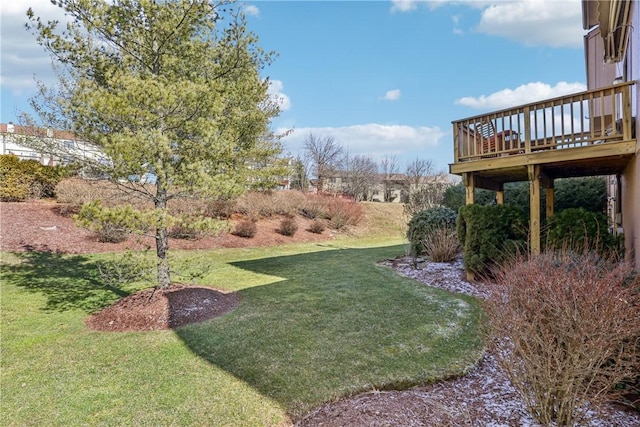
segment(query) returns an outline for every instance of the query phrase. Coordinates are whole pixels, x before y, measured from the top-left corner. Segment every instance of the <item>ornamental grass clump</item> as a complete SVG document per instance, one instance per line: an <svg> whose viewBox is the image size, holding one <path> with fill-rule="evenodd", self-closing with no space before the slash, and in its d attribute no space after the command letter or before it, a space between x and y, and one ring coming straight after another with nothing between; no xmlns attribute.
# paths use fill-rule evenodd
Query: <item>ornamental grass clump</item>
<svg viewBox="0 0 640 427"><path fill-rule="evenodd" d="M436 262L449 262L454 260L460 252L460 247L455 228L451 227L445 227L441 228L438 228L427 234L422 240L421 244L424 251L431 261Z"/></svg>
<svg viewBox="0 0 640 427"><path fill-rule="evenodd" d="M577 253L566 250L559 252L549 252L529 258L512 259L494 273L498 284L492 285L493 296L485 303L489 317L487 333L502 368L523 398L530 413L542 425L578 425L589 404L618 398L625 393L624 385L632 382L640 369L640 280L634 275L631 264L596 255L591 252Z"/></svg>

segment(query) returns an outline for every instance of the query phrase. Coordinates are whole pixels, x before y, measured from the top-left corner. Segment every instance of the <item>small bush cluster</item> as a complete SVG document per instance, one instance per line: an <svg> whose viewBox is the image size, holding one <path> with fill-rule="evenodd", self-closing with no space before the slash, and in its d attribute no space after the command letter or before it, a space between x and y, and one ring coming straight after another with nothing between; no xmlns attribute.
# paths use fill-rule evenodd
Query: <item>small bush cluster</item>
<svg viewBox="0 0 640 427"><path fill-rule="evenodd" d="M238 199L235 209L236 212L248 217L261 218L270 217L274 215L293 215L304 206L306 199L303 193L296 191L288 191L264 192L250 192L245 194Z"/></svg>
<svg viewBox="0 0 640 427"><path fill-rule="evenodd" d="M585 403L614 399L625 393L624 384L633 383L640 369L640 280L633 276L632 265L586 252L580 254L567 250L560 252L549 251L533 258L512 259L494 273L498 283L493 287L493 297L485 302L489 319L487 332L500 365L524 399L531 415L543 425L575 425L586 408Z"/></svg>
<svg viewBox="0 0 640 427"><path fill-rule="evenodd" d="M350 226L355 226L360 223L364 215L363 206L352 200L334 197L329 197L316 195L308 196L304 206L299 212L304 216L311 219L321 219L326 220L329 226L336 230L340 230Z"/></svg>
<svg viewBox="0 0 640 427"><path fill-rule="evenodd" d="M0 200L16 202L47 197L54 197L56 186L60 180L72 173L71 169L67 167L57 166L46 166L35 160L20 160L17 156L11 155L0 155Z"/></svg>
<svg viewBox="0 0 640 427"><path fill-rule="evenodd" d="M430 255L426 249L424 243L436 230L445 229L452 229L455 227L457 215L452 209L445 207L435 207L418 212L412 217L408 224L407 237L411 246L411 253L418 255L424 253ZM430 246L437 246L436 242L432 241ZM446 233L437 237L445 237L450 233ZM445 243L446 239L440 239L439 243ZM459 246L456 239L455 247Z"/></svg>
<svg viewBox="0 0 640 427"><path fill-rule="evenodd" d="M284 218L280 223L280 225L277 231L282 235L291 237L296 233L298 229L298 225L294 218Z"/></svg>
<svg viewBox="0 0 640 427"><path fill-rule="evenodd" d="M315 234L322 234L322 233L326 228L324 223L323 220L319 219L314 219L310 224L308 230L309 231Z"/></svg>
<svg viewBox="0 0 640 427"><path fill-rule="evenodd" d="M245 238L250 238L254 237L257 233L257 226L255 222L250 220L243 220L238 222L235 227L232 233L237 236Z"/></svg>
<svg viewBox="0 0 640 427"><path fill-rule="evenodd" d="M276 214L288 216L293 216L305 205L306 197L301 191L287 190L288 191L277 191L273 193L272 201Z"/></svg>
<svg viewBox="0 0 640 427"><path fill-rule="evenodd" d="M236 212L249 217L269 217L276 213L275 212L271 192L250 192L241 196L237 201Z"/></svg>

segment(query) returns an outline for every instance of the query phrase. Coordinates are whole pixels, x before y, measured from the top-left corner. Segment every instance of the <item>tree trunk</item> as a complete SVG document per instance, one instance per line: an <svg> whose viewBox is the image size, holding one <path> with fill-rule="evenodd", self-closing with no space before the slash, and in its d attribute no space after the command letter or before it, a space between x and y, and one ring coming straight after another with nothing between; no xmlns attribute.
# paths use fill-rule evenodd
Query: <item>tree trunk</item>
<svg viewBox="0 0 640 427"><path fill-rule="evenodd" d="M156 241L157 263L157 288L165 288L169 287L171 283L170 276L170 266L168 257L169 241L167 226L167 191L159 181L155 203L155 208L158 214L156 226L156 233L155 237Z"/></svg>

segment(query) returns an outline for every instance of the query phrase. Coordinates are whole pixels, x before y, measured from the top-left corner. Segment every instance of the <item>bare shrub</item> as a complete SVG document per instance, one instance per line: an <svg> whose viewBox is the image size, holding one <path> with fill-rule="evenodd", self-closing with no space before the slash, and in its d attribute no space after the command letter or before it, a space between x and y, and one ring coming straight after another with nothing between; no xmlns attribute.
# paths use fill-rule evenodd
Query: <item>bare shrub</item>
<svg viewBox="0 0 640 427"><path fill-rule="evenodd" d="M103 198L104 186L100 186L96 181L88 181L78 178L70 178L60 181L55 188L56 198L59 203L71 205L81 206L82 204L92 202Z"/></svg>
<svg viewBox="0 0 640 427"><path fill-rule="evenodd" d="M309 231L316 234L322 234L326 227L325 226L324 221L319 219L314 219L309 226L308 231Z"/></svg>
<svg viewBox="0 0 640 427"><path fill-rule="evenodd" d="M257 233L257 226L255 222L250 220L244 220L237 223L232 233L237 236L246 238L250 238L254 237Z"/></svg>
<svg viewBox="0 0 640 427"><path fill-rule="evenodd" d="M638 289L640 282L629 264L601 258L588 253L578 254L565 251L514 260L496 272L497 283L493 288L493 297L485 304L489 315L488 333L494 346L499 363L523 398L532 416L542 424L574 425L579 422L586 403L612 399L625 391L619 385L635 376L640 369L640 296Z"/></svg>
<svg viewBox="0 0 640 427"><path fill-rule="evenodd" d="M139 191L151 191L150 185L143 187L139 184L134 183L118 184L111 182L102 180L98 181L94 180L87 180L79 178L70 178L60 181L55 188L56 198L58 203L64 205L66 204L70 210L76 209L84 204L100 201L103 206L111 207L129 205L136 209L145 210L153 206L149 203L139 197Z"/></svg>
<svg viewBox="0 0 640 427"><path fill-rule="evenodd" d="M327 212L328 214L329 226L337 230L340 230L348 226L355 226L362 220L364 213L362 206L356 202L349 200L337 198L327 200Z"/></svg>
<svg viewBox="0 0 640 427"><path fill-rule="evenodd" d="M355 226L362 220L364 213L362 206L355 201L341 198L315 195L311 195L307 197L305 205L299 212L304 216L311 219L326 219L330 227L335 229L340 230L348 226Z"/></svg>
<svg viewBox="0 0 640 427"><path fill-rule="evenodd" d="M296 233L298 229L298 225L294 218L284 218L280 223L280 225L277 231L282 235L291 237Z"/></svg>
<svg viewBox="0 0 640 427"><path fill-rule="evenodd" d="M329 216L327 210L327 206L326 197L321 196L317 195L308 195L305 202L303 206L300 210L301 215L307 218L312 219L328 219Z"/></svg>
<svg viewBox="0 0 640 427"><path fill-rule="evenodd" d="M236 206L236 211L241 214L253 217L269 217L275 214L276 212L272 194L268 192L247 192L238 199Z"/></svg>
<svg viewBox="0 0 640 427"><path fill-rule="evenodd" d="M208 200L206 205L205 214L208 217L222 219L226 219L231 218L232 214L236 212L236 205L237 201L230 199L216 199L214 200Z"/></svg>
<svg viewBox="0 0 640 427"><path fill-rule="evenodd" d="M281 191L273 192L272 200L273 206L276 214L291 216L295 215L300 209L304 207L306 201L306 197L303 192L292 190L285 190Z"/></svg>
<svg viewBox="0 0 640 427"><path fill-rule="evenodd" d="M449 227L441 227L433 230L424 237L421 243L425 253L433 262L448 262L454 260L460 252L460 246L455 228Z"/></svg>

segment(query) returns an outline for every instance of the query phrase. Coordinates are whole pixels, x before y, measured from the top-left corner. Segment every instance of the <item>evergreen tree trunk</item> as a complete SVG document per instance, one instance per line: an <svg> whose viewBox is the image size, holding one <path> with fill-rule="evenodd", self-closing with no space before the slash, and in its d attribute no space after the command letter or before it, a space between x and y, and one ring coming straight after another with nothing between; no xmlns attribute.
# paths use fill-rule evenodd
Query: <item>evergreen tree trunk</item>
<svg viewBox="0 0 640 427"><path fill-rule="evenodd" d="M155 208L159 214L156 226L156 233L155 237L156 241L157 263L157 285L160 289L169 287L171 283L170 276L170 268L168 256L169 243L169 239L167 227L167 191L164 187L164 184L159 181L155 203Z"/></svg>

